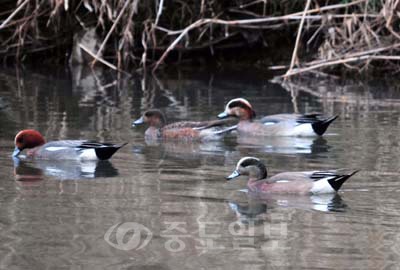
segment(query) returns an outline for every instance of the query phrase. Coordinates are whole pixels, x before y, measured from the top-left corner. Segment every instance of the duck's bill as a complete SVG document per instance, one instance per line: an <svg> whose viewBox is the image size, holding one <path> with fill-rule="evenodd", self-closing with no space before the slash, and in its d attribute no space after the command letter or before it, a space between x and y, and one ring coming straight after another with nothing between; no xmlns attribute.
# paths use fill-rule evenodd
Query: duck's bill
<svg viewBox="0 0 400 270"><path fill-rule="evenodd" d="M236 169L233 173L232 171L232 174L225 178L228 180L228 181L233 179L241 175L240 174Z"/></svg>
<svg viewBox="0 0 400 270"><path fill-rule="evenodd" d="M223 113L218 114L218 116L216 116L220 119L223 119L229 117L229 115L225 112L221 112Z"/></svg>
<svg viewBox="0 0 400 270"><path fill-rule="evenodd" d="M18 148L16 146L12 154L12 157L16 157L20 154L21 150Z"/></svg>
<svg viewBox="0 0 400 270"><path fill-rule="evenodd" d="M143 117L140 117L140 118L136 120L132 123L132 127L139 126L137 125L142 125L144 122Z"/></svg>

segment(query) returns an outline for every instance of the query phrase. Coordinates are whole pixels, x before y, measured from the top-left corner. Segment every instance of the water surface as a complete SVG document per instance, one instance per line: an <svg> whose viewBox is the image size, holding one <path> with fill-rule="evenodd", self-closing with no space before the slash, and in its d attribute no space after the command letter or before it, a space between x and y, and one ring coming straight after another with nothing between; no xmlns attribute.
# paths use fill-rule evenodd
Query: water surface
<svg viewBox="0 0 400 270"><path fill-rule="evenodd" d="M183 73L142 77L121 78L106 71L64 70L6 70L0 70L0 269L263 269L267 267L305 269L395 269L400 263L399 163L400 93L395 80L355 81L319 78L296 81L284 88L279 84L271 83L263 74L227 73ZM183 143L147 144L143 138L144 128L131 128L131 121L139 117L144 110L154 107L162 109L170 121L214 119L223 109L226 102L235 97L245 97L252 103L259 116L283 112L320 112L340 115L323 138L274 138L262 140L238 138L233 134L222 141L194 144ZM262 201L251 197L245 192L246 180L242 178L228 183L224 179L233 169L240 158L249 155L256 156L266 162L269 175L283 171L323 169L346 167L362 170L345 184L338 195L310 196L271 196ZM41 131L48 140L89 138L103 141L130 142L108 162L94 163L64 162L17 162L10 157L15 133L24 128L34 128Z"/></svg>

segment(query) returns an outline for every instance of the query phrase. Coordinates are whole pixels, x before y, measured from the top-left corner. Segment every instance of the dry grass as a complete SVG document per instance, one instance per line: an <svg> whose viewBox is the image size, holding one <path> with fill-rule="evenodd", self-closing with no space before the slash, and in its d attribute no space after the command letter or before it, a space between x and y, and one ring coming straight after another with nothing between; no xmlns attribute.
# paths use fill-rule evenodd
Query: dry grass
<svg viewBox="0 0 400 270"><path fill-rule="evenodd" d="M252 0L218 1L214 0L188 1L176 0L168 1L112 0L108 1L96 0L18 0L3 0L0 9L0 56L6 61L10 59L22 61L29 57L49 53L56 59L63 59L71 52L74 36L84 29L96 27L99 38L99 49L88 52L93 58L92 66L98 62L118 70L126 69L133 66L137 69L146 68L158 69L172 52L184 52L196 50L208 50L212 53L216 49L244 47L238 40L245 40L249 43L268 41L268 36L284 29L290 29L297 38L292 45L294 49L291 65L287 67L286 77L316 69L329 69L340 66L361 72L371 67L383 67L397 71L400 58L398 54L400 46L399 21L399 0L310 1L290 0ZM311 54L313 59L302 57L305 46L318 44L318 49ZM310 6L305 9L306 1Z"/></svg>
<svg viewBox="0 0 400 270"><path fill-rule="evenodd" d="M373 67L377 68L390 70L395 72L399 71L400 49L399 21L400 17L399 0L390 0L379 2L375 1L373 6L370 1L366 0L363 4L358 6L356 12L363 16L356 16L355 13L349 14L344 14L343 18L334 18L329 14L321 23L320 29L325 29L324 39L315 56L315 60L301 64L298 68L290 71L288 75L293 75L316 69L331 69L340 65L345 67L350 70L355 70L358 72L362 72Z"/></svg>

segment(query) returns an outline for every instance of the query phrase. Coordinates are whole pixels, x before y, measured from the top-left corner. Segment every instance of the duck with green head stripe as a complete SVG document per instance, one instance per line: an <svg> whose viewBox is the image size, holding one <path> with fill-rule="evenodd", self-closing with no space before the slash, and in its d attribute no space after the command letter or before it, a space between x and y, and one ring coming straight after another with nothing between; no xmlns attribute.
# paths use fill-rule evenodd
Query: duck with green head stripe
<svg viewBox="0 0 400 270"><path fill-rule="evenodd" d="M286 172L277 174L267 179L267 170L265 166L258 158L252 157L244 157L238 162L235 170L227 178L227 180L231 180L245 174L249 179L247 185L250 191L262 193L299 194L317 194L334 193L338 191L346 180L356 173L358 171L344 172L344 169L338 170L316 171Z"/></svg>

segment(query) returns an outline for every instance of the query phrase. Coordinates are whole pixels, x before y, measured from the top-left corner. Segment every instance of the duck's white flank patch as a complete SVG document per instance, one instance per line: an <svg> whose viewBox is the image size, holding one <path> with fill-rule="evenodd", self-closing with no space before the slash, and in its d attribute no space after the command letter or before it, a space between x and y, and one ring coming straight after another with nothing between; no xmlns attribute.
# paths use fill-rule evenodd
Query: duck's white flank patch
<svg viewBox="0 0 400 270"><path fill-rule="evenodd" d="M310 192L314 194L319 194L334 193L336 192L329 183L328 180L330 178L324 178L320 180L314 182Z"/></svg>
<svg viewBox="0 0 400 270"><path fill-rule="evenodd" d="M311 124L307 123L305 124L301 124L296 126L293 131L294 134L291 136L315 136L316 134L313 129Z"/></svg>
<svg viewBox="0 0 400 270"><path fill-rule="evenodd" d="M220 138L220 136L217 136L219 135L215 133L215 129L211 128L207 128L209 129L204 129L200 131L200 137L201 137L203 141L207 141L216 140Z"/></svg>
<svg viewBox="0 0 400 270"><path fill-rule="evenodd" d="M49 147L46 147L46 149L45 147L46 151L53 151L51 152L55 151L58 151L68 149L68 147L59 146L61 147L59 147L53 146Z"/></svg>
<svg viewBox="0 0 400 270"><path fill-rule="evenodd" d="M81 160L98 160L97 156L94 149L83 149L81 153L79 157L80 157Z"/></svg>
<svg viewBox="0 0 400 270"><path fill-rule="evenodd" d="M274 125L278 123L274 122L264 122L263 125L268 126Z"/></svg>

